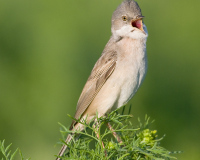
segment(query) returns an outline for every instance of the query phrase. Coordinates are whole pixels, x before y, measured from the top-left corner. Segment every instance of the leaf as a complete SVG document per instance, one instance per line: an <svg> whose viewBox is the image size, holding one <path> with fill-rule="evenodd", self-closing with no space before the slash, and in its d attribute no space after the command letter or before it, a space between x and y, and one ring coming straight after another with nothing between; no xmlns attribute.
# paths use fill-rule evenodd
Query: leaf
<svg viewBox="0 0 200 160"><path fill-rule="evenodd" d="M130 155L130 153L126 153L128 154L125 154L118 159L119 160L123 160L123 158L129 155Z"/></svg>
<svg viewBox="0 0 200 160"><path fill-rule="evenodd" d="M11 156L10 160L13 160L14 156L15 156L18 150L18 147Z"/></svg>
<svg viewBox="0 0 200 160"><path fill-rule="evenodd" d="M103 159L108 160L112 160L119 159L117 160L130 159L140 160L143 159L149 160L152 159L159 160L163 160L176 159L172 155L172 153L160 145L160 141L162 141L163 137L157 139L158 136L156 131L149 128L152 123L147 115L145 117L143 122L138 118L139 127L132 124L131 119L134 116L128 115L121 115L118 111L113 111L106 116L102 117L98 117L98 113L94 119L97 119L95 123L85 124L87 123L79 120L77 120L72 117L72 119L77 121L85 126L85 130L81 132L82 131L73 131L74 135L81 135L80 138L75 138L68 144L68 148L63 159L84 160L88 159L95 160L99 160ZM112 131L104 127L109 121L112 125ZM65 132L63 131L61 132L66 134L71 132L65 126L61 125ZM96 127L91 127L96 123ZM121 138L120 142L116 141ZM124 107L122 113L124 113ZM114 138L118 136L119 138ZM109 146L112 144L112 147ZM113 137L114 131L115 133Z"/></svg>
<svg viewBox="0 0 200 160"><path fill-rule="evenodd" d="M6 147L5 152L7 152L10 147L12 144L13 143L10 144Z"/></svg>

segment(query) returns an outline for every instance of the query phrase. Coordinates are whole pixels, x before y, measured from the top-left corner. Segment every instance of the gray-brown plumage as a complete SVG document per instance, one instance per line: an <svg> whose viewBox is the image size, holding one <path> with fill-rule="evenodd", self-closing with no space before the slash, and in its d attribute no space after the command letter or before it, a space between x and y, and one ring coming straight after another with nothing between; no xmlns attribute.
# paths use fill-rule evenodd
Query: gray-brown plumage
<svg viewBox="0 0 200 160"><path fill-rule="evenodd" d="M118 108L127 103L137 91L143 80L146 73L147 66L146 49L146 41L148 34L145 26L142 22L143 17L140 9L137 3L133 0L125 0L114 12L112 18L112 28L111 26L112 35L110 39L104 49L102 55L96 63L85 85L78 101L75 117L77 119L81 118L82 121L87 117L86 122L89 122L98 112L98 116L102 116L114 109ZM70 130L84 129L83 125L74 121L73 121L71 125ZM62 156L67 146L64 144L59 153L59 156ZM71 136L69 135L66 140L66 144L71 140ZM58 160L61 158L56 158Z"/></svg>
<svg viewBox="0 0 200 160"><path fill-rule="evenodd" d="M86 111L89 106L104 84L109 77L111 75L115 68L117 59L117 53L113 50L111 42L109 43L108 43L103 52L102 55L96 63L85 85L78 101L77 106L75 117L77 119ZM70 129L73 129L73 127L76 123L76 121L73 121L71 125Z"/></svg>

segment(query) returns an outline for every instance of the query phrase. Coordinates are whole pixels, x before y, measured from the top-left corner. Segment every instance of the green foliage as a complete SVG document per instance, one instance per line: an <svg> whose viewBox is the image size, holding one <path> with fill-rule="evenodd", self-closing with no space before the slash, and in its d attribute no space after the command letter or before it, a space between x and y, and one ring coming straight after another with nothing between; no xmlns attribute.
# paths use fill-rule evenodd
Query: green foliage
<svg viewBox="0 0 200 160"><path fill-rule="evenodd" d="M65 153L65 156L61 159L79 159L83 160L88 159L92 160L95 159L99 160L103 159L108 160L120 160L124 159L143 160L154 160L152 159L160 160L177 159L171 154L173 153L160 146L160 141L164 138L158 138L157 131L148 129L151 122L149 117L145 116L145 120L143 124L138 118L139 123L139 127L134 127L130 120L133 117L130 115L121 115L116 110L104 117L98 118L98 116L95 117L96 121L89 124L76 120L76 121L83 124L87 128L83 132L79 131L71 131L61 124L63 129L61 132L63 135L70 134L73 136L72 141L67 144L68 147ZM122 142L118 142L111 134L115 131L120 138ZM108 123L111 123L113 130L111 131L103 126ZM96 134L97 132L99 137L98 139ZM63 140L62 142L66 144Z"/></svg>
<svg viewBox="0 0 200 160"><path fill-rule="evenodd" d="M20 150L17 148L12 154L10 148L12 144L12 143L5 147L4 144L5 144L5 140L1 141L3 142L0 141L0 153L2 153L3 157L2 156L1 160L14 160L15 154L16 156L17 151L19 151L19 155L20 155L21 160L25 160L25 158L24 158L22 153L21 150ZM28 160L31 158L27 159Z"/></svg>
<svg viewBox="0 0 200 160"><path fill-rule="evenodd" d="M2 142L0 140L0 152L3 154L4 158L1 159L4 160L5 157L5 159L6 160L13 160L13 159L16 154L18 150L18 147L11 155L11 150L9 150L12 144L13 143L9 144L6 148L4 145L5 141L4 139Z"/></svg>

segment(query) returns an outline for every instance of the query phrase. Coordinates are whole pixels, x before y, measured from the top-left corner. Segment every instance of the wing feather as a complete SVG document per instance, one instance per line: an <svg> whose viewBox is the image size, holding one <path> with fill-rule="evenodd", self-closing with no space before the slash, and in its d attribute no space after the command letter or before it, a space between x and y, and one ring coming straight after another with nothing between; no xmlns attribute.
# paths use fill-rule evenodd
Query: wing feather
<svg viewBox="0 0 200 160"><path fill-rule="evenodd" d="M79 119L85 111L89 106L102 87L113 72L116 66L117 56L116 52L112 51L113 52L109 52L102 54L102 55L96 63L92 71L90 76L89 76L88 80L85 85L81 94L79 100L77 104L77 108L75 116L76 119ZM73 121L70 128L71 130L76 123L76 121Z"/></svg>

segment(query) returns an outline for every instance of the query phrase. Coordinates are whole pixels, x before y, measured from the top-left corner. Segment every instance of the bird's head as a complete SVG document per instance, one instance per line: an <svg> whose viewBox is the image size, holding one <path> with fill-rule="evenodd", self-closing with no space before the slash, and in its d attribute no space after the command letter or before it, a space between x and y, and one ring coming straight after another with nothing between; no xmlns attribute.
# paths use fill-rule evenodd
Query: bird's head
<svg viewBox="0 0 200 160"><path fill-rule="evenodd" d="M141 11L141 10L138 4L133 0L124 0L121 5L119 5L117 9L114 12L112 16L112 28L111 26L112 33L115 39L123 38L126 37L134 39L140 39L147 38L148 34L146 27L143 22L144 15L143 17Z"/></svg>

